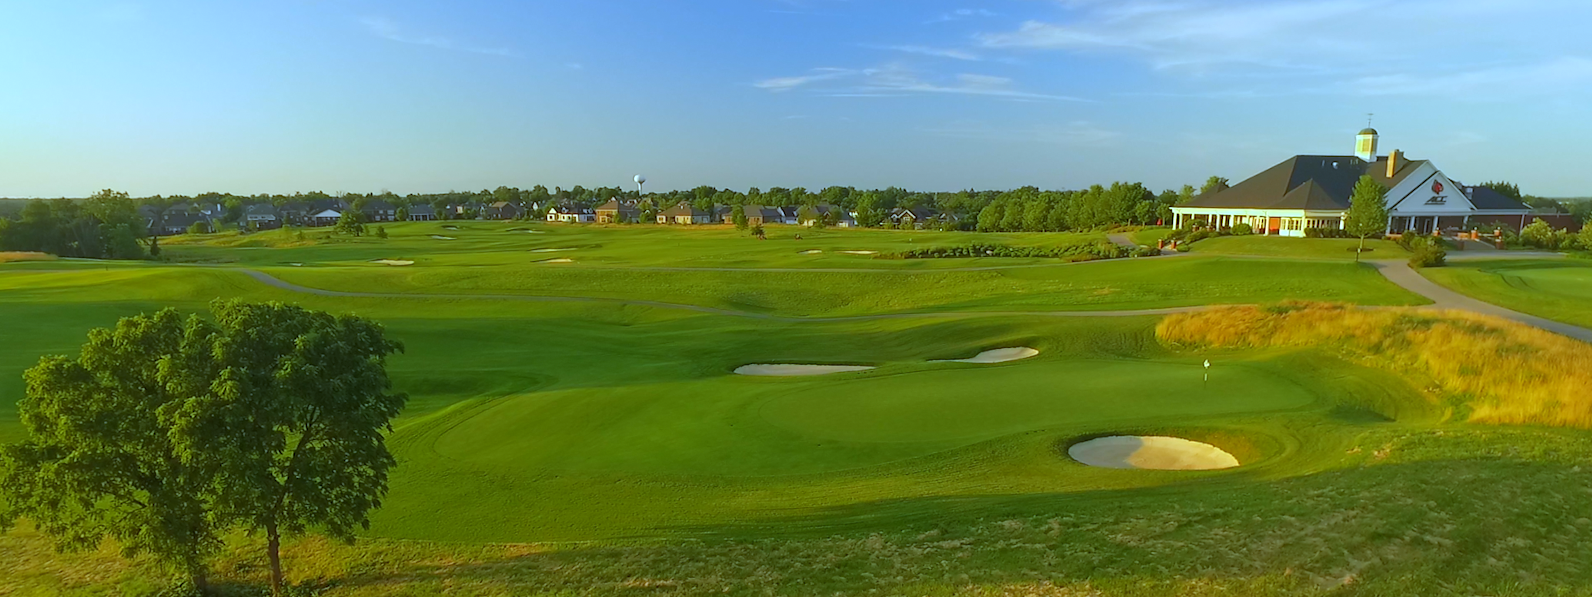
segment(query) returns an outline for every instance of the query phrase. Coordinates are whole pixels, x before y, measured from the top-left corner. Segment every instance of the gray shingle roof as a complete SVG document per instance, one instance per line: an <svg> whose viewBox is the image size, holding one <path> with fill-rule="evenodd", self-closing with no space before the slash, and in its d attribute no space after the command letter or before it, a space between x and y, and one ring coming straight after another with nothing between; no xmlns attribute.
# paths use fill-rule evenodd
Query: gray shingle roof
<svg viewBox="0 0 1592 597"><path fill-rule="evenodd" d="M1419 167L1423 160L1407 160L1392 177L1386 176L1387 157L1369 163L1354 156L1301 156L1293 157L1226 190L1198 197L1184 206L1191 207L1271 209L1348 210L1353 188L1361 176L1370 175L1385 187L1391 189Z"/></svg>

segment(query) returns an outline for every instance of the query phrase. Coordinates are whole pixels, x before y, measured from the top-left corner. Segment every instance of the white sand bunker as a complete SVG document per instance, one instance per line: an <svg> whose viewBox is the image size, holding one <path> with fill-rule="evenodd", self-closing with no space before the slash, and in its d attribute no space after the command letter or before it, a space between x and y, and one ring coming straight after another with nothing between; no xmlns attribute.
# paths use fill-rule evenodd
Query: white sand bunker
<svg viewBox="0 0 1592 597"><path fill-rule="evenodd" d="M570 251L577 250L574 248L541 248L529 250L534 253L540 253L559 252Z"/></svg>
<svg viewBox="0 0 1592 597"><path fill-rule="evenodd" d="M965 359L942 360L933 362L947 362L977 364L995 364L1016 361L1034 357L1040 354L1038 350L1026 347L1011 347L984 351L971 358Z"/></svg>
<svg viewBox="0 0 1592 597"><path fill-rule="evenodd" d="M799 252L799 254L806 255L820 254L824 251L817 249L811 250L806 250Z"/></svg>
<svg viewBox="0 0 1592 597"><path fill-rule="evenodd" d="M845 251L839 251L844 254L861 255L875 255L879 252L875 251L851 250Z"/></svg>
<svg viewBox="0 0 1592 597"><path fill-rule="evenodd" d="M574 260L567 258L559 258L557 259L550 259L538 261L536 263L556 264L563 263L573 263Z"/></svg>
<svg viewBox="0 0 1592 597"><path fill-rule="evenodd" d="M1068 449L1069 456L1083 464L1096 467L1119 469L1165 470L1188 471L1229 469L1240 466L1238 460L1230 454L1214 446L1181 438L1158 436L1110 436L1078 443Z"/></svg>
<svg viewBox="0 0 1592 597"><path fill-rule="evenodd" d="M414 264L415 262L411 260L378 259L372 261L373 263L382 264L390 266L409 266Z"/></svg>
<svg viewBox="0 0 1592 597"><path fill-rule="evenodd" d="M457 240L453 237L443 236L439 235L432 235L431 238L438 240Z"/></svg>
<svg viewBox="0 0 1592 597"><path fill-rule="evenodd" d="M740 367L734 370L735 374L750 376L786 377L803 376L808 376L867 371L875 367L861 366L817 365L775 364L753 364Z"/></svg>

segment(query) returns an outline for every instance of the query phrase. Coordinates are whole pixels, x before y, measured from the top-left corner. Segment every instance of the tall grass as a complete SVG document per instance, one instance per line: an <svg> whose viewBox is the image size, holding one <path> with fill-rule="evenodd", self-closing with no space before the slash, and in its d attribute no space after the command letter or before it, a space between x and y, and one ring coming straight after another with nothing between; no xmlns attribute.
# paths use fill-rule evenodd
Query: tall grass
<svg viewBox="0 0 1592 597"><path fill-rule="evenodd" d="M1330 303L1287 303L1269 307L1225 307L1197 313L1179 314L1164 319L1156 329L1161 342L1176 347L1205 348L1281 347L1329 347L1358 362L1419 378L1452 402L1459 414L1475 422L1506 424L1535 424L1592 429L1592 345L1501 319L1454 311L1436 312L1401 309L1361 309Z"/></svg>
<svg viewBox="0 0 1592 597"><path fill-rule="evenodd" d="M8 252L0 251L0 263L31 261L48 261L57 260L56 256L45 253L35 252Z"/></svg>

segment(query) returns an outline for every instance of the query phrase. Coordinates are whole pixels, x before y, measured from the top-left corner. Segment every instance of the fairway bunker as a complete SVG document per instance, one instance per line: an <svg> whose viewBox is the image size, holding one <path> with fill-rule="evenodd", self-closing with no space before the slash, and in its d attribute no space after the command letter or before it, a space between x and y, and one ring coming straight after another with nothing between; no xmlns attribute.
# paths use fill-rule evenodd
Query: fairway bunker
<svg viewBox="0 0 1592 597"><path fill-rule="evenodd" d="M555 259L549 259L537 261L536 263L547 264L562 264L573 263L574 260L567 258L557 258Z"/></svg>
<svg viewBox="0 0 1592 597"><path fill-rule="evenodd" d="M854 250L849 250L845 251L839 251L844 254L857 255L875 255L879 253L876 251Z"/></svg>
<svg viewBox="0 0 1592 597"><path fill-rule="evenodd" d="M787 377L810 376L867 371L875 368L867 366L816 365L782 364L752 364L741 366L734 370L735 374L747 376L776 377Z"/></svg>
<svg viewBox="0 0 1592 597"><path fill-rule="evenodd" d="M374 263L392 266L409 266L414 264L415 262L411 260L378 259L371 262Z"/></svg>
<svg viewBox="0 0 1592 597"><path fill-rule="evenodd" d="M820 254L824 252L819 249L808 250L800 251L799 254L806 255Z"/></svg>
<svg viewBox="0 0 1592 597"><path fill-rule="evenodd" d="M1027 347L1012 347L984 351L970 358L930 361L940 363L994 364L1010 362L1031 358L1040 354L1038 350Z"/></svg>
<svg viewBox="0 0 1592 597"><path fill-rule="evenodd" d="M1070 457L1083 464L1099 468L1182 471L1221 470L1240 466L1239 461L1226 451L1211 445L1180 438L1161 436L1108 436L1077 443L1068 448L1067 452Z"/></svg>
<svg viewBox="0 0 1592 597"><path fill-rule="evenodd" d="M456 238L452 237L437 235L432 235L431 238L438 240L456 240Z"/></svg>
<svg viewBox="0 0 1592 597"><path fill-rule="evenodd" d="M577 250L574 248L539 248L530 250L530 252L535 253L540 253L561 252Z"/></svg>

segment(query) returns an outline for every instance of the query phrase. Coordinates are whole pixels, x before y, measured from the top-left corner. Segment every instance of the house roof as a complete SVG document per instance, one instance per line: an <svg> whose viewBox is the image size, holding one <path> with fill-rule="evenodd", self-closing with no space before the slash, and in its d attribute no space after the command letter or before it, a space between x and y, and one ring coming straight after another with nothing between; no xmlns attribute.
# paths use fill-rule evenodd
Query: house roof
<svg viewBox="0 0 1592 597"><path fill-rule="evenodd" d="M343 215L339 211L332 209L328 209L316 213L311 217L318 218L339 218Z"/></svg>
<svg viewBox="0 0 1592 597"><path fill-rule="evenodd" d="M1387 176L1387 157L1380 157L1373 163L1351 156L1300 155L1295 156L1228 189L1197 197L1183 207L1334 210L1348 210L1353 188L1361 176L1370 175L1385 187L1391 189L1417 170L1424 160L1410 160L1403 163L1391 178Z"/></svg>
<svg viewBox="0 0 1592 597"><path fill-rule="evenodd" d="M396 210L396 206L383 200L373 199L365 203L361 210L362 212L385 211L389 211Z"/></svg>
<svg viewBox="0 0 1592 597"><path fill-rule="evenodd" d="M423 203L418 203L409 207L409 211L410 215L429 215L434 216L436 212L434 207L432 205Z"/></svg>
<svg viewBox="0 0 1592 597"><path fill-rule="evenodd" d="M244 211L248 215L260 216L267 215L275 216L277 212L274 206L268 203L260 203L247 206Z"/></svg>
<svg viewBox="0 0 1592 597"><path fill-rule="evenodd" d="M683 216L698 217L705 217L711 215L710 213L699 209L687 202L682 202L664 211L660 215L668 217L679 217Z"/></svg>
<svg viewBox="0 0 1592 597"><path fill-rule="evenodd" d="M1524 204L1487 187L1468 187L1468 195L1473 206L1479 210L1509 210L1514 211L1531 209Z"/></svg>

